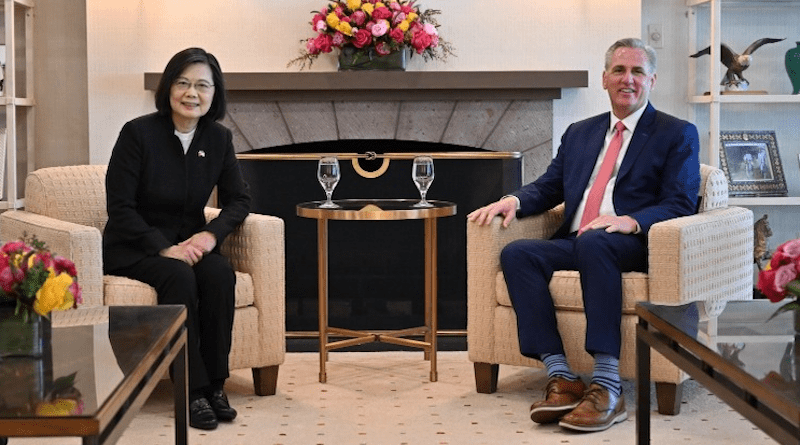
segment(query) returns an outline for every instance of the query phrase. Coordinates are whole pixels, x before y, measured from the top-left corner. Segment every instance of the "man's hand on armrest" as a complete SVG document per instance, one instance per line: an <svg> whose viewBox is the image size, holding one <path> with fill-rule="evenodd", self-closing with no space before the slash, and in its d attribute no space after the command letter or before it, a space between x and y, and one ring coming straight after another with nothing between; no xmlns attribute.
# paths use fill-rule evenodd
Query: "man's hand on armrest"
<svg viewBox="0 0 800 445"><path fill-rule="evenodd" d="M486 206L479 208L467 215L467 219L480 225L489 224L494 217L501 214L504 217L502 225L506 228L515 217L519 204L518 198L514 196L506 196L495 202Z"/></svg>

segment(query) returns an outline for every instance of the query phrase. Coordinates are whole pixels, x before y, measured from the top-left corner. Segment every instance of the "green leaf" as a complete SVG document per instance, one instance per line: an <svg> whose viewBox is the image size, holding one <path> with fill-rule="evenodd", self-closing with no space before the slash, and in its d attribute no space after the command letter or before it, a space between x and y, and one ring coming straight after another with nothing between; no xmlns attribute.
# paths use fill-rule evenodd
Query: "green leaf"
<svg viewBox="0 0 800 445"><path fill-rule="evenodd" d="M790 281L785 287L786 291L795 296L800 296L800 280L795 279L795 280Z"/></svg>
<svg viewBox="0 0 800 445"><path fill-rule="evenodd" d="M796 299L782 306L775 311L767 320L768 322L780 314L787 311L796 310L800 309L800 304Z"/></svg>

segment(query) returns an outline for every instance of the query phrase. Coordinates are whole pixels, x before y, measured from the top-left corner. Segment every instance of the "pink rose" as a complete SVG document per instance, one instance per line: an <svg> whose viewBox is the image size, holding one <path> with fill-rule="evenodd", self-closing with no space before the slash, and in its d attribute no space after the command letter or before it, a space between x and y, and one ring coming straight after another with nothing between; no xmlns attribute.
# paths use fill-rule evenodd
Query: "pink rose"
<svg viewBox="0 0 800 445"><path fill-rule="evenodd" d="M757 288L773 302L778 302L782 300L786 294L785 289L777 289L774 285L776 271L773 269L763 270L759 272Z"/></svg>
<svg viewBox="0 0 800 445"><path fill-rule="evenodd" d="M404 34L402 30L398 28L395 28L390 31L389 35L394 41L398 43L402 43L404 40Z"/></svg>
<svg viewBox="0 0 800 445"><path fill-rule="evenodd" d="M319 25L318 25L320 21L324 23L325 23L326 19L325 15L321 14L317 14L315 15L314 15L311 21L312 26L316 31Z"/></svg>
<svg viewBox="0 0 800 445"><path fill-rule="evenodd" d="M775 288L779 290L784 291L787 284L796 278L797 278L797 271L794 264L789 264L782 266L776 270L774 284Z"/></svg>
<svg viewBox="0 0 800 445"><path fill-rule="evenodd" d="M81 288L80 287L76 281L72 281L74 282L69 286L68 290L73 296L75 305L81 304L83 303L82 296Z"/></svg>
<svg viewBox="0 0 800 445"><path fill-rule="evenodd" d="M407 5L403 5L401 8L401 10L404 14L408 15L409 13L413 11L413 9L412 7Z"/></svg>
<svg viewBox="0 0 800 445"><path fill-rule="evenodd" d="M13 275L10 267L7 266L0 270L0 286L4 292L9 293L13 291L13 288L17 281L15 279Z"/></svg>
<svg viewBox="0 0 800 445"><path fill-rule="evenodd" d="M790 258L797 258L800 254L800 239L791 240L786 242L780 246L777 250L781 250L784 254Z"/></svg>
<svg viewBox="0 0 800 445"><path fill-rule="evenodd" d="M371 30L371 34L375 37L380 37L387 33L389 27L387 22L385 20L381 20L374 25Z"/></svg>
<svg viewBox="0 0 800 445"><path fill-rule="evenodd" d="M410 23L408 31L413 34L419 30L422 30L422 25L417 21L413 21L415 22Z"/></svg>
<svg viewBox="0 0 800 445"><path fill-rule="evenodd" d="M4 244L1 249L4 254L10 254L16 252L23 252L29 250L25 244L21 241L14 241Z"/></svg>
<svg viewBox="0 0 800 445"><path fill-rule="evenodd" d="M406 18L406 14L401 12L401 13L396 13L392 20L392 25L395 26L402 22Z"/></svg>
<svg viewBox="0 0 800 445"><path fill-rule="evenodd" d="M319 50L316 46L315 39L308 39L306 42L306 50L308 54L313 55L319 54Z"/></svg>
<svg viewBox="0 0 800 445"><path fill-rule="evenodd" d="M369 45L372 41L372 36L370 32L366 29L361 29L356 33L355 33L353 41L353 45L357 48L362 48Z"/></svg>
<svg viewBox="0 0 800 445"><path fill-rule="evenodd" d="M438 33L435 26L431 24L428 23L423 25L423 28L426 33L433 36L434 35L438 35Z"/></svg>
<svg viewBox="0 0 800 445"><path fill-rule="evenodd" d="M378 20L389 20L392 16L392 12L386 6L380 6L382 7L375 8L372 14L373 19Z"/></svg>
<svg viewBox="0 0 800 445"><path fill-rule="evenodd" d="M389 45L384 42L379 42L379 43L375 45L375 49L378 54L382 56L384 56L390 54L391 52Z"/></svg>
<svg viewBox="0 0 800 445"><path fill-rule="evenodd" d="M401 10L401 8L400 4L396 2L393 2L389 4L389 7L393 10L397 11Z"/></svg>
<svg viewBox="0 0 800 445"><path fill-rule="evenodd" d="M340 32L337 31L333 36L332 41L333 46L337 47L341 47L345 43L346 39L345 35Z"/></svg>
<svg viewBox="0 0 800 445"><path fill-rule="evenodd" d="M375 22L374 21L370 21L365 25L365 29L366 29L371 32L372 28L375 24Z"/></svg>
<svg viewBox="0 0 800 445"><path fill-rule="evenodd" d="M77 270L75 264L70 260L66 258L60 256L56 256L53 260L54 263L53 266L56 273L57 274L64 272L68 274L73 277L77 277Z"/></svg>
<svg viewBox="0 0 800 445"><path fill-rule="evenodd" d="M414 49L420 54L424 52L424 50L430 46L432 39L430 35L421 30L419 30L412 35L411 44Z"/></svg>
<svg viewBox="0 0 800 445"><path fill-rule="evenodd" d="M366 13L361 10L358 10L351 15L352 23L354 23L358 26L359 26L363 25L366 20Z"/></svg>
<svg viewBox="0 0 800 445"><path fill-rule="evenodd" d="M320 34L315 40L315 46L319 51L324 53L328 53L332 51L332 37L328 34Z"/></svg>

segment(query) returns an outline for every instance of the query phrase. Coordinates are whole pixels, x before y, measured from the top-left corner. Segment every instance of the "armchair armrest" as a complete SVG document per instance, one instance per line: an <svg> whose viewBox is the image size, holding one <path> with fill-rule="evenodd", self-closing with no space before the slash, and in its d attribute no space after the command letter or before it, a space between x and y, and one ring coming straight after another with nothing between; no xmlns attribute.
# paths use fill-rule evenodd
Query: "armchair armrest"
<svg viewBox="0 0 800 445"><path fill-rule="evenodd" d="M494 337L494 311L497 304L495 281L497 273L501 271L500 260L500 253L504 246L517 239L530 238L549 238L557 230L563 218L563 204L544 213L512 221L508 228L502 227L502 217L496 217L487 225L480 225L467 221L467 298L468 304L467 325L470 360L478 362L484 360L482 353L491 354Z"/></svg>
<svg viewBox="0 0 800 445"><path fill-rule="evenodd" d="M748 209L737 207L727 207L661 222L652 226L649 233L649 297L652 302L677 305L695 301L706 301L707 307L722 304L730 300L751 299L753 286L753 213Z"/></svg>
<svg viewBox="0 0 800 445"><path fill-rule="evenodd" d="M74 261L78 274L78 281L82 289L83 307L99 306L103 305L103 275L102 252L102 236L99 230L94 227L68 222L21 210L14 210L0 214L0 238L7 241L21 238L25 235L30 236L34 235L41 241L45 242L47 247L54 253Z"/></svg>
<svg viewBox="0 0 800 445"><path fill-rule="evenodd" d="M285 319L285 248L284 223L282 219L272 216L250 213L239 227L226 238L220 250L231 262L235 270L249 274L253 278L254 294L254 304L259 312L259 330L265 342L270 340L266 334L277 331L282 337L271 339L284 345ZM206 207L206 218L211 219L219 215L219 209Z"/></svg>

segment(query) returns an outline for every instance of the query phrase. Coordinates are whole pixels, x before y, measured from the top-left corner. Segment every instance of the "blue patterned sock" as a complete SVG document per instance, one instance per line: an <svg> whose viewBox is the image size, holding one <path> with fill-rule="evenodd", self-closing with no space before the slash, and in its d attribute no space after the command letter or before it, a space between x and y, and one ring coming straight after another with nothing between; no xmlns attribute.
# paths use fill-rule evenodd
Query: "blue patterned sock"
<svg viewBox="0 0 800 445"><path fill-rule="evenodd" d="M568 363L564 354L541 354L540 358L546 367L549 378L558 377L564 378L568 380L574 381L578 379L578 376L573 373L570 369Z"/></svg>
<svg viewBox="0 0 800 445"><path fill-rule="evenodd" d="M595 354L594 357L595 362L594 366L594 370L591 382L602 386L618 397L620 396L622 391L621 386L621 381L619 375L619 359L613 356L605 354Z"/></svg>

